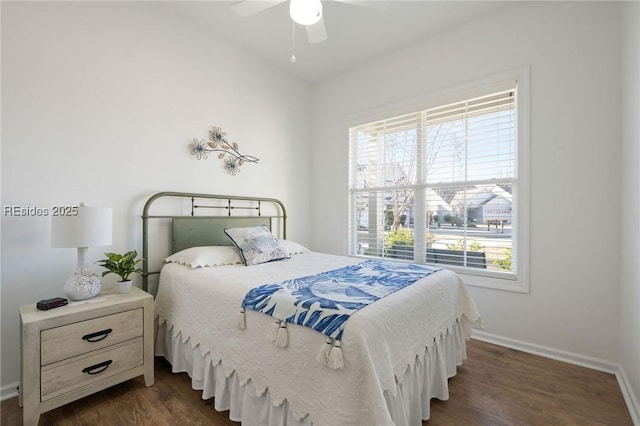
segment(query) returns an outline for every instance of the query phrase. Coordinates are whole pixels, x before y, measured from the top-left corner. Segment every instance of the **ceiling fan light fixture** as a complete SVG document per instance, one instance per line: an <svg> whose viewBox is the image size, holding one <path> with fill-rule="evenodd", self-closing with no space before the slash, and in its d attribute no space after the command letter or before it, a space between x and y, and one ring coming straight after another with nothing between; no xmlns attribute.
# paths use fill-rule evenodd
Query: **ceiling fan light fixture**
<svg viewBox="0 0 640 426"><path fill-rule="evenodd" d="M320 0L290 0L290 15L293 21L301 25L312 25L318 22L322 16L322 4Z"/></svg>

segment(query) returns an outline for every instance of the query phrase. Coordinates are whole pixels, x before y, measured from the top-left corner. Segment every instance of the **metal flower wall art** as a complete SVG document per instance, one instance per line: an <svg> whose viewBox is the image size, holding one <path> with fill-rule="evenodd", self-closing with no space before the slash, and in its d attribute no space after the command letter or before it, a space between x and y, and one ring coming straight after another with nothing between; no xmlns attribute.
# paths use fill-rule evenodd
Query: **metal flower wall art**
<svg viewBox="0 0 640 426"><path fill-rule="evenodd" d="M259 159L253 156L248 155L244 155L239 152L239 146L236 142L230 143L226 137L226 133L222 131L221 127L213 127L209 131L209 136L208 141L195 139L194 137L193 141L189 146L191 154L196 156L198 160L208 158L208 154L218 152L217 158L224 161L224 168L227 173L231 175L237 174L240 170L240 166L247 162L254 163L258 163Z"/></svg>

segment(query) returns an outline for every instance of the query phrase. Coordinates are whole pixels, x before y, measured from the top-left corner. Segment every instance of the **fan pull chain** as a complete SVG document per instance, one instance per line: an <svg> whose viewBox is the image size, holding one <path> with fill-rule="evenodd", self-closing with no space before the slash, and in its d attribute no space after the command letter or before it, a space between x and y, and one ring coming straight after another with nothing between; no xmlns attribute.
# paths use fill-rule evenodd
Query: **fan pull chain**
<svg viewBox="0 0 640 426"><path fill-rule="evenodd" d="M290 59L291 63L296 63L295 50L295 23L292 19L292 55Z"/></svg>

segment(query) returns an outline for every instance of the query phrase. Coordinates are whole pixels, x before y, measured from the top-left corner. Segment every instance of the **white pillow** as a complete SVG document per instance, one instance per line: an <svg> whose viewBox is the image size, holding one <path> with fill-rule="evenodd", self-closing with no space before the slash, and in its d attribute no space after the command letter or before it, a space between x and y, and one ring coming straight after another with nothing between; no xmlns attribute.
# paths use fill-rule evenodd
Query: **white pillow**
<svg viewBox="0 0 640 426"><path fill-rule="evenodd" d="M267 227L263 225L264 226L237 228L226 228L224 231L240 251L246 265L249 266L279 260L286 259L290 257L287 251L286 252L277 239L275 238Z"/></svg>
<svg viewBox="0 0 640 426"><path fill-rule="evenodd" d="M293 241L279 239L278 242L289 255L289 256L293 255L307 253L311 251L300 244Z"/></svg>
<svg viewBox="0 0 640 426"><path fill-rule="evenodd" d="M192 268L220 266L239 264L243 264L243 260L239 251L236 247L230 246L204 246L185 249L170 256L164 259L164 263L176 263L188 266Z"/></svg>

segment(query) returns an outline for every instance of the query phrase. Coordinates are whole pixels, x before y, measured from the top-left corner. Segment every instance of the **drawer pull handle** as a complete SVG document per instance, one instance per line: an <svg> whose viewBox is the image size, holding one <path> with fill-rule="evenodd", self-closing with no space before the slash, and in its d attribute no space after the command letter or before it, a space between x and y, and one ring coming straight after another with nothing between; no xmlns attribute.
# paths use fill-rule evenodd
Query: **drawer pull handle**
<svg viewBox="0 0 640 426"><path fill-rule="evenodd" d="M83 336L82 339L87 341L90 342L96 342L100 341L104 339L112 332L111 328L96 332Z"/></svg>
<svg viewBox="0 0 640 426"><path fill-rule="evenodd" d="M82 372L87 374L92 375L98 374L106 370L113 361L112 360L109 360L105 361L83 369ZM99 370L97 371L94 370Z"/></svg>

